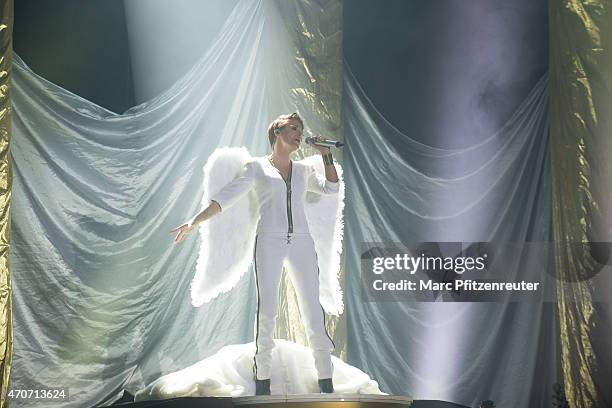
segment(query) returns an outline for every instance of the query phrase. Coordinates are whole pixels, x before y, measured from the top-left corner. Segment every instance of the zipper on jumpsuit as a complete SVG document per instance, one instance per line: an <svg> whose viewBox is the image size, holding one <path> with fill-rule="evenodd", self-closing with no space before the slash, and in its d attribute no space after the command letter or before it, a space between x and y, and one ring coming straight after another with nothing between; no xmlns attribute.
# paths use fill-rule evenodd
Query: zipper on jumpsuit
<svg viewBox="0 0 612 408"><path fill-rule="evenodd" d="M286 241L287 245L291 243L291 235L289 235L293 233L292 208L291 210L291 196L292 188L291 190L292 168L292 162L290 162L290 167L288 177L285 182L286 188L286 203L287 215L288 227Z"/></svg>

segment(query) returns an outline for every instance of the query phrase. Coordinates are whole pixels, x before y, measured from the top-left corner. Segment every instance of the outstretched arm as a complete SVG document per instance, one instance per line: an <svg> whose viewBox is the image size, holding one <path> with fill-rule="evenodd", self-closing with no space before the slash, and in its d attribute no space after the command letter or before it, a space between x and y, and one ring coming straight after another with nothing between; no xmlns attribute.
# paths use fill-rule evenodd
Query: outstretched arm
<svg viewBox="0 0 612 408"><path fill-rule="evenodd" d="M190 221L170 231L177 234L175 242L182 242L192 230L196 228L198 224L203 222L211 218L222 211L222 209L227 209L247 193L253 187L253 169L251 163L247 163L244 167L241 174L235 179L227 185L213 197L210 204L202 211L194 217Z"/></svg>
<svg viewBox="0 0 612 408"><path fill-rule="evenodd" d="M171 233L177 233L177 236L175 238L175 242L182 242L187 236L190 232L196 228L199 223L203 222L221 212L221 207L216 201L212 201L211 204L202 211L195 216L191 221L171 230Z"/></svg>

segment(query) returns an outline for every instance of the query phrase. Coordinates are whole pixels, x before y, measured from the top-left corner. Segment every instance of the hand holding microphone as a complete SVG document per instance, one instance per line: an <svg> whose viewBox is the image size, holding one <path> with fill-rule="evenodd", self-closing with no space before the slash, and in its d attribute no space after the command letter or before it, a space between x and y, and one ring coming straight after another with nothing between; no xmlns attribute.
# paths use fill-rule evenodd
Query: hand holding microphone
<svg viewBox="0 0 612 408"><path fill-rule="evenodd" d="M343 147L344 143L330 139L326 139L319 135L313 137L307 137L305 140L306 143L312 146L322 154L323 162L326 168L330 167L333 169L333 173L334 174L330 173L328 178L326 169L326 175L327 179L334 182L338 180L337 174L333 165L333 158L331 152L331 147L335 147L338 148Z"/></svg>

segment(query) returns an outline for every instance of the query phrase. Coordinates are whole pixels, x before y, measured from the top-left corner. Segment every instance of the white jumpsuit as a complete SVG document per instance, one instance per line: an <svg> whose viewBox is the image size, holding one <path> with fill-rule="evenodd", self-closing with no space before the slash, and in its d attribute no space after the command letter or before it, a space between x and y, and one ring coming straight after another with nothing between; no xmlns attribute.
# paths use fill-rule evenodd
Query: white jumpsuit
<svg viewBox="0 0 612 408"><path fill-rule="evenodd" d="M325 315L319 301L319 287L317 257L313 241L308 228L304 207L306 192L310 191L322 194L336 194L339 189L339 183L330 182L317 174L313 167L292 160L288 179L284 180L278 171L264 156L247 163L239 177L226 186L212 198L223 209L229 207L253 188L255 192L260 216L254 250L254 259L257 287L256 346L254 369L257 379L270 379L271 355L274 346L273 335L278 306L278 289L283 265L289 266L288 270L298 298L298 304L313 353L319 378L332 378L331 353L334 347L325 327Z"/></svg>

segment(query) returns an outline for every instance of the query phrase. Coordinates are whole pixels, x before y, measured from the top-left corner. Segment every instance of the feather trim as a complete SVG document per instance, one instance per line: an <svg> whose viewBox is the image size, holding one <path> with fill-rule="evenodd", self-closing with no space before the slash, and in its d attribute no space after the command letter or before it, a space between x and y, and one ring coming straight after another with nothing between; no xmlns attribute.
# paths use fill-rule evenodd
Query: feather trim
<svg viewBox="0 0 612 408"><path fill-rule="evenodd" d="M193 306L198 307L235 287L242 277L252 261L252 250L255 238L257 219L254 194L251 192L229 208L225 209L219 214L200 225L199 230L201 238L201 244L194 278L191 284L191 298ZM204 195L202 201L202 208L206 208L209 204L212 197L239 175L245 164L253 160L245 147L233 148L223 147L215 150L208 160L203 169L204 173Z"/></svg>
<svg viewBox="0 0 612 408"><path fill-rule="evenodd" d="M339 280L344 228L343 214L344 204L344 185L341 166L336 164L340 185L338 194L323 195L309 192L306 197L305 208L306 217L316 250L319 269L319 297L321 305L326 312L332 315L339 315L343 313L344 306L343 301L343 295ZM325 174L323 162L319 156L315 154L299 162L310 167L321 176Z"/></svg>

